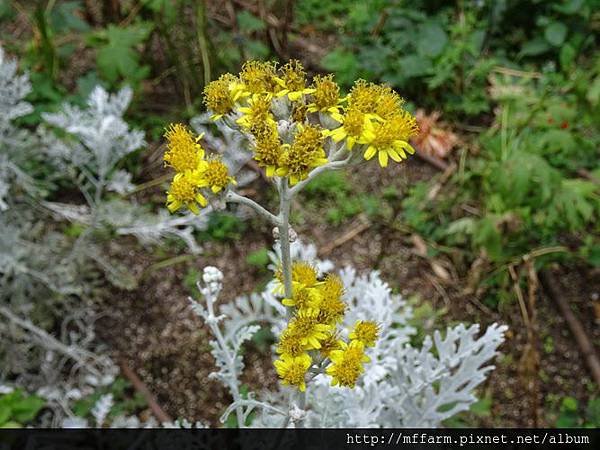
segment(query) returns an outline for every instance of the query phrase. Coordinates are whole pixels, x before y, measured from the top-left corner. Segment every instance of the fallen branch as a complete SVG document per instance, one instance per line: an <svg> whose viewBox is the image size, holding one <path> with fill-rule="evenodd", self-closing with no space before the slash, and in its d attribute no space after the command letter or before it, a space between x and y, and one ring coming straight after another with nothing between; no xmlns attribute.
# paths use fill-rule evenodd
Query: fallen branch
<svg viewBox="0 0 600 450"><path fill-rule="evenodd" d="M590 370L596 385L600 386L600 363L594 347L587 335L581 323L573 313L567 301L560 292L552 276L545 270L540 271L540 279L547 295L555 302L568 325Z"/></svg>
<svg viewBox="0 0 600 450"><path fill-rule="evenodd" d="M436 168L442 171L446 171L450 165L441 159L434 156L429 155L420 151L413 143L413 147L415 148L415 155L424 161Z"/></svg>
<svg viewBox="0 0 600 450"><path fill-rule="evenodd" d="M371 225L367 218L362 215L360 217L361 222L355 227L351 229L347 232L341 236L333 240L330 244L323 246L322 250L319 252L321 256L325 256L329 254L336 248L342 245L351 240L358 235L363 232L367 230Z"/></svg>
<svg viewBox="0 0 600 450"><path fill-rule="evenodd" d="M166 423L174 421L160 406L155 398L146 385L127 364L125 360L121 359L119 363L122 375L130 381L135 390L143 396L154 415L161 423Z"/></svg>
<svg viewBox="0 0 600 450"><path fill-rule="evenodd" d="M0 307L0 314L14 324L29 332L31 337L35 338L39 345L48 350L58 352L72 359L81 367L85 367L97 377L102 377L101 372L97 369L96 365L101 365L101 358L93 353L75 345L65 345L44 330L38 327L28 320L20 318L5 307Z"/></svg>

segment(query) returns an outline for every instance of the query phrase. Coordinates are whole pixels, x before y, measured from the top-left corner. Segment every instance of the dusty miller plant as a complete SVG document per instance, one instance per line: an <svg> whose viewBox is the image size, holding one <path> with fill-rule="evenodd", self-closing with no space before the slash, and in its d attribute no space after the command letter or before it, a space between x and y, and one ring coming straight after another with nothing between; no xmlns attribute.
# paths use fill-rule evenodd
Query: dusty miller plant
<svg viewBox="0 0 600 450"><path fill-rule="evenodd" d="M171 213L185 208L198 215L204 208L229 202L247 206L272 225L275 239L274 278L264 291L216 307L224 276L216 267L207 267L198 286L204 301L191 300L193 310L204 319L215 339L210 343L217 368L212 376L225 384L234 401L223 413L222 422L233 412L240 427L247 426L252 412L259 411L251 425L272 427L305 426L436 426L449 417L468 408L475 399L473 392L493 367L485 363L495 356L506 328L493 324L479 337L479 327L460 325L426 338L421 348L413 348L409 342L415 330L407 324L412 312L400 296L394 295L376 271L360 276L350 266L336 273L329 262L316 260L316 249L300 245L289 223L292 201L312 179L325 171L343 169L377 157L380 167L387 167L390 160L401 162L414 152L408 140L418 132L414 116L403 108L403 100L387 86L358 81L344 98L332 75L315 77L310 85L301 64L296 60L279 67L271 63L249 61L238 75L225 74L205 87L204 99L212 120L230 129L223 136L234 137L240 160L249 156L274 186L279 198L279 209L276 213L235 191L236 181L228 165L205 151L202 133L196 136L183 124L174 124L166 129L167 149L163 160L175 172L167 197L167 207ZM274 346L274 365L281 383L277 391L241 395L240 377L244 367L241 348L268 321L277 340Z"/></svg>
<svg viewBox="0 0 600 450"><path fill-rule="evenodd" d="M123 158L144 145L143 132L131 129L123 117L132 97L131 89L126 88L113 95L98 87L93 90L83 108L67 104L57 113L43 115L44 122L34 130L19 125L18 120L34 110L25 98L32 90L27 74L19 74L16 60L8 58L0 47L0 337L0 381L11 379L11 383L39 393L47 399L49 408L41 419L41 424L57 426L72 415L70 403L100 386L111 383L117 371L116 367L97 342L94 324L97 317L92 300L94 286L88 274L100 268L109 280L122 287L133 287L135 281L112 260L107 259L103 250L104 243L94 238L97 231L112 229L119 235L132 234L144 244L153 244L173 236L181 238L193 254L202 251L193 233L206 226L208 210L200 217L190 214L175 218L162 210L157 214L136 203L128 194L135 190L130 173L120 168ZM85 205L48 200L49 194L57 190L59 181L62 185L69 182L81 192ZM75 242L48 224L53 220L77 223L83 230ZM224 142L215 137L216 151L223 151Z"/></svg>

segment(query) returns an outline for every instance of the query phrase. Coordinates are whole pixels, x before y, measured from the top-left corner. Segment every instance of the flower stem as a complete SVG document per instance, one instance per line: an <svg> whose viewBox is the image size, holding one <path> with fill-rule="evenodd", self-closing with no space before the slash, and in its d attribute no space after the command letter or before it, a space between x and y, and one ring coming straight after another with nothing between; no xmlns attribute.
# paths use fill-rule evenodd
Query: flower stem
<svg viewBox="0 0 600 450"><path fill-rule="evenodd" d="M279 237L281 254L282 270L284 280L285 298L292 298L292 268L289 233L289 218L291 207L291 202L287 178L282 178L280 188L280 210L279 215L280 219L279 230Z"/></svg>

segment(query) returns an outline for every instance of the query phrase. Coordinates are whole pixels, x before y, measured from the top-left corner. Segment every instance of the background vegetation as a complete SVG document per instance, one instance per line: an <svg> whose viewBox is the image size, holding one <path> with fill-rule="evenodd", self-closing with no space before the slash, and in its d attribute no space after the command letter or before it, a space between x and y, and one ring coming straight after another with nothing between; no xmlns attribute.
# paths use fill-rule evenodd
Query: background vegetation
<svg viewBox="0 0 600 450"><path fill-rule="evenodd" d="M161 137L166 123L190 119L203 112L201 93L205 83L251 59L300 59L311 73L331 71L346 90L357 77L388 83L402 94L411 109L418 112L422 133L416 145L421 155L386 175L363 166L350 175L332 173L315 180L304 193L307 206L296 213L300 236L320 243L321 256L383 271L389 283L414 302L420 330L458 320L509 323L512 334L493 380L481 391L481 399L474 410L447 425L600 426L599 375L589 370L578 343L563 320L564 311L553 300L563 301L575 317L576 327L596 348L600 345L600 53L600 2L596 0L458 0L454 1L246 0L199 1L189 0L43 0L34 1L0 0L0 46L20 61L19 71L30 75L32 89L26 99L35 108L16 123L31 131L43 122L43 113L59 112L64 102L81 106L97 84L112 92L126 86L133 88L133 102L125 117L134 129L144 130L147 144L124 156L115 167L128 171L137 187L131 195L150 212L163 208L165 188L160 177ZM231 266L230 296L259 288L267 279L269 233L258 222L224 211L211 215L204 229L193 232L205 251L199 260L177 240L166 240L149 251L115 232L115 226L93 229L94 243L123 262L128 282L117 283L104 273L85 275L95 288L82 292L54 293L59 298L83 298L104 315L137 314L150 302L162 301L146 292L170 292L161 300L181 305L206 259L218 257L226 276ZM176 351L164 349L168 340L189 341L189 331L162 327L163 339L140 336L131 348L107 331L120 321L114 318L99 322L98 340L108 343L104 351L127 361L158 396L170 416L199 419L198 409L185 406L189 402L215 401L205 392L190 398L187 384L174 402L166 399L172 386L164 379L175 369L184 378L210 364L210 358L186 351L185 345ZM25 167L45 201L83 204L82 194L70 180L51 170L43 160L30 160ZM0 426L36 423L45 405L41 396L16 390L0 395ZM89 418L94 404L110 390L116 400L109 414L142 414L146 406L119 377L112 386L77 401L75 414ZM275 382L265 362L270 336L262 336L248 353L257 374L248 384ZM70 246L89 228L46 216L37 233L59 232ZM37 304L32 320L52 334L60 325L48 303L44 309ZM142 330L155 330L163 311L149 307ZM245 188L253 195L268 197L265 180L257 179ZM135 359L136 349L157 346L147 358ZM190 341L207 347L202 330ZM15 379L15 373L3 373L7 383ZM218 416L219 398L211 413ZM107 199L123 199L115 191Z"/></svg>

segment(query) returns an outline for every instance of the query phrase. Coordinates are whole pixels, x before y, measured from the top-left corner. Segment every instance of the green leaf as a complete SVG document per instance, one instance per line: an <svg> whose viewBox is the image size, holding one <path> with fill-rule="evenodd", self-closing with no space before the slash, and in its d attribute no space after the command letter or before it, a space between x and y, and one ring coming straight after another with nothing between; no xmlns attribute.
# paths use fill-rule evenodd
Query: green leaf
<svg viewBox="0 0 600 450"><path fill-rule="evenodd" d="M448 36L440 25L436 23L425 23L420 28L418 33L419 37L417 41L417 50L419 54L425 55L431 57L436 57L441 54L448 41Z"/></svg>
<svg viewBox="0 0 600 450"><path fill-rule="evenodd" d="M418 55L408 55L410 56L403 57L398 60L398 71L405 77L417 77L429 74L430 70L432 69L433 65L430 59L422 57Z"/></svg>
<svg viewBox="0 0 600 450"><path fill-rule="evenodd" d="M489 254L492 260L500 260L502 253L502 237L499 231L495 220L488 216L484 216L478 223L475 231L474 240L476 244L485 247Z"/></svg>
<svg viewBox="0 0 600 450"><path fill-rule="evenodd" d="M151 30L151 25L143 24L132 25L126 28L121 28L111 24L106 29L96 33L95 37L99 40L98 48L96 59L101 74L108 80L112 82L116 81L120 76L133 81L139 81L148 72L139 66L140 57L135 47L145 41ZM94 40L90 43L94 44Z"/></svg>
<svg viewBox="0 0 600 450"><path fill-rule="evenodd" d="M349 85L358 77L359 71L359 64L354 53L340 48L338 48L328 54L321 60L321 64L324 69L331 72L335 72L340 83L342 84Z"/></svg>
<svg viewBox="0 0 600 450"><path fill-rule="evenodd" d="M166 19L166 23L171 24L177 16L178 9L173 7L173 0L142 0L142 4L147 8L156 14L160 14L162 18Z"/></svg>
<svg viewBox="0 0 600 450"><path fill-rule="evenodd" d="M523 45L519 54L520 57L527 56L536 56L542 54L546 52L550 49L550 46L546 40L542 38L536 38L526 42L524 45Z"/></svg>
<svg viewBox="0 0 600 450"><path fill-rule="evenodd" d="M16 12L10 4L10 2L6 1L2 0L4 1L0 1L0 20L9 20L13 18L16 14Z"/></svg>
<svg viewBox="0 0 600 450"><path fill-rule="evenodd" d="M590 84L585 98L589 101L592 106L597 106L600 102L600 76L597 76Z"/></svg>
<svg viewBox="0 0 600 450"><path fill-rule="evenodd" d="M561 67L565 69L569 68L573 63L577 54L577 52L573 45L566 43L563 47L562 45L559 55L559 59Z"/></svg>
<svg viewBox="0 0 600 450"><path fill-rule="evenodd" d="M491 395L487 395L476 402L471 405L468 410L479 417L489 417L491 414L492 399Z"/></svg>
<svg viewBox="0 0 600 450"><path fill-rule="evenodd" d="M561 46L564 42L568 31L567 26L560 22L552 22L545 28L544 35L545 39L551 44L556 47Z"/></svg>
<svg viewBox="0 0 600 450"><path fill-rule="evenodd" d="M463 217L452 222L447 225L445 232L448 235L458 234L465 235L469 235L473 233L476 225L475 219L468 217Z"/></svg>
<svg viewBox="0 0 600 450"><path fill-rule="evenodd" d="M556 422L556 427L561 428L568 428L577 426L579 421L578 412L578 404L576 399L572 397L565 397L562 402L560 409L559 416Z"/></svg>
<svg viewBox="0 0 600 450"><path fill-rule="evenodd" d="M249 57L255 59L266 59L269 57L270 53L269 47L262 42L258 40L248 40L245 44L245 49Z"/></svg>
<svg viewBox="0 0 600 450"><path fill-rule="evenodd" d="M10 419L11 415L11 409L9 405L0 403L0 426L7 422Z"/></svg>
<svg viewBox="0 0 600 450"><path fill-rule="evenodd" d="M568 0L563 2L557 2L553 4L553 10L569 15L574 15L582 9L585 0Z"/></svg>
<svg viewBox="0 0 600 450"><path fill-rule="evenodd" d="M263 248L256 251L249 253L246 258L246 263L251 266L262 269L266 267L270 261L267 248Z"/></svg>
<svg viewBox="0 0 600 450"><path fill-rule="evenodd" d="M587 253L586 258L588 263L593 266L596 267L600 267L600 245L593 245L587 249Z"/></svg>
<svg viewBox="0 0 600 450"><path fill-rule="evenodd" d="M16 421L20 423L25 424L35 418L39 411L45 404L45 400L35 395L31 395L22 399L13 405L12 410L12 416Z"/></svg>
<svg viewBox="0 0 600 450"><path fill-rule="evenodd" d="M589 424L594 427L600 427L600 397L596 397L589 400L586 411L586 419Z"/></svg>
<svg viewBox="0 0 600 450"><path fill-rule="evenodd" d="M69 32L69 31L82 32L88 31L90 27L87 22L81 19L80 14L81 4L77 1L65 1L57 4L52 10L50 16L50 23L53 30L58 33Z"/></svg>
<svg viewBox="0 0 600 450"><path fill-rule="evenodd" d="M237 21L239 26L242 31L250 33L265 30L266 26L264 22L246 10L237 13Z"/></svg>

